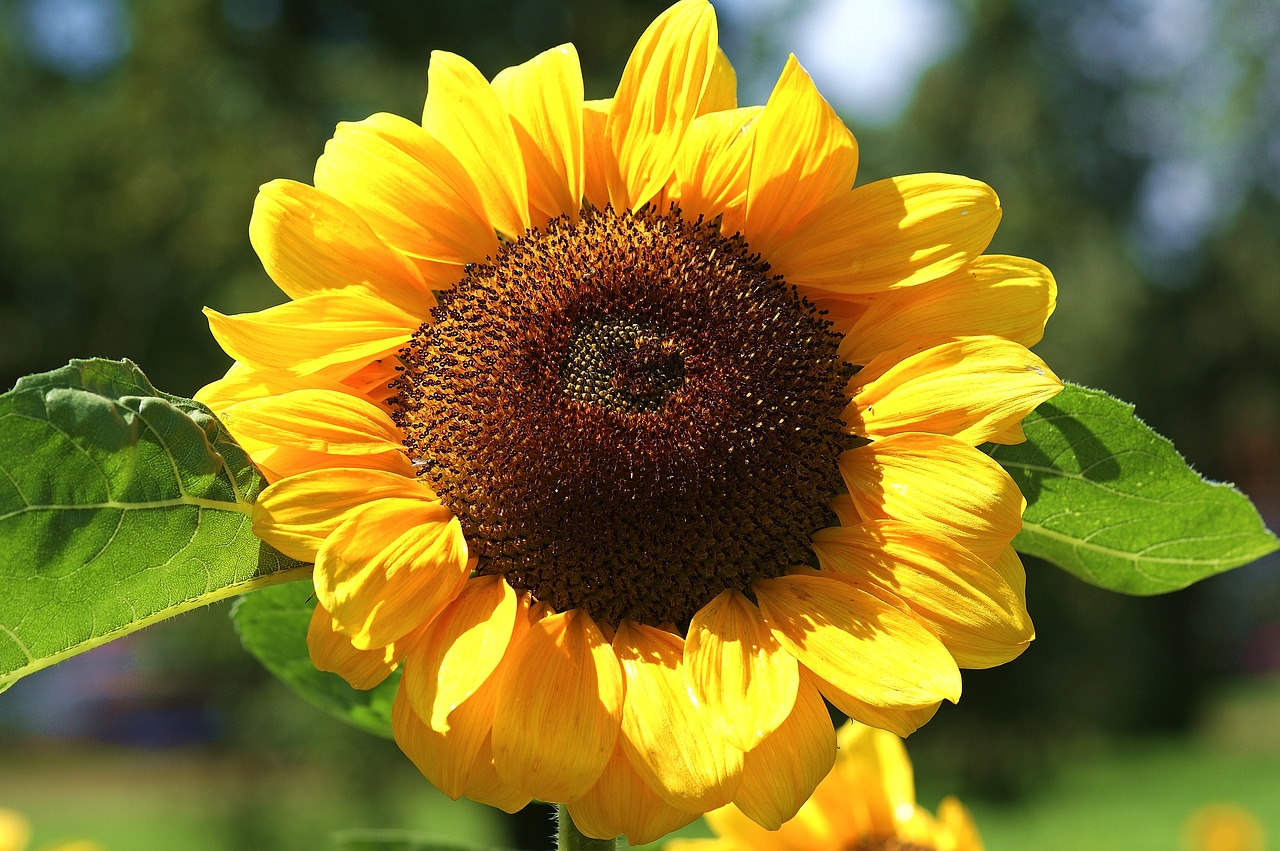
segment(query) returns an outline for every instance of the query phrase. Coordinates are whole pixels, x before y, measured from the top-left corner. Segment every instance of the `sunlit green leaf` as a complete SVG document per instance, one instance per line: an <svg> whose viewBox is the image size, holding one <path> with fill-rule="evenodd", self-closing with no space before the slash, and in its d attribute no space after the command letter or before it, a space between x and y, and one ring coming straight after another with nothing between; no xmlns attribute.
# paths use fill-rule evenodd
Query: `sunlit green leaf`
<svg viewBox="0 0 1280 851"><path fill-rule="evenodd" d="M96 359L71 362L66 368L22 378L12 390L0 396L0 641L0 690L27 674L165 618L249 590L305 575L309 569L260 542L251 532L250 506L264 482L249 460L207 409L192 401L158 392L134 364Z"/></svg>
<svg viewBox="0 0 1280 851"><path fill-rule="evenodd" d="M1028 501L1023 527L1013 544L1019 551L1043 558L1100 587L1132 594L1155 594L1179 589L1204 578L1256 560L1280 547L1247 497L1229 485L1207 481L1191 469L1170 443L1133 416L1133 407L1098 391L1069 384L1061 394L1038 408L1024 423L1027 441L1019 445L986 447L993 457L1011 473Z"/></svg>
<svg viewBox="0 0 1280 851"><path fill-rule="evenodd" d="M267 588L241 598L232 609L232 617L245 648L263 663L265 667L308 701L358 728L387 738L391 737L391 709L400 676L398 670L376 688L366 691L353 689L338 675L317 670L311 663L306 642L306 633L315 602L311 581L303 581Z"/></svg>

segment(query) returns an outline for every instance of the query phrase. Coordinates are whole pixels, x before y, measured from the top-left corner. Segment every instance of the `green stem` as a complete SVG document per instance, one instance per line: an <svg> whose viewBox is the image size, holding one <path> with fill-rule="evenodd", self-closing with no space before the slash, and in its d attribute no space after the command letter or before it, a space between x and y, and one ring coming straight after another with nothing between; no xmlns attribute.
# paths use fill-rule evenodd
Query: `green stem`
<svg viewBox="0 0 1280 851"><path fill-rule="evenodd" d="M591 838L584 835L578 830L564 805L559 803L556 808L558 825L557 840L558 851L615 851L619 848L617 838L604 840Z"/></svg>

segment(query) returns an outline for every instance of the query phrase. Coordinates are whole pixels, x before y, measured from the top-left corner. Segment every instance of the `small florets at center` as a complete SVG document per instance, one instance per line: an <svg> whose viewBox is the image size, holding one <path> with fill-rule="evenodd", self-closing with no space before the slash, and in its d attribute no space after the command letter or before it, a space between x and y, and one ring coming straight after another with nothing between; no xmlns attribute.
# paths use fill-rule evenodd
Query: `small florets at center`
<svg viewBox="0 0 1280 851"><path fill-rule="evenodd" d="M659 410L668 396L682 385L684 380L684 364L678 341L630 317L604 317L587 320L574 330L562 372L562 386L567 397L578 402L606 406L622 412L653 412Z"/></svg>
<svg viewBox="0 0 1280 851"><path fill-rule="evenodd" d="M583 608L604 624L630 618L650 624L686 624L696 611L728 587L749 593L752 582L809 561L811 533L830 523L829 503L842 487L836 459L849 444L841 419L848 373L837 353L838 339L812 305L779 278L737 237L724 237L715 224L646 209L619 213L608 208L554 221L503 248L486 263L470 266L399 355L404 368L391 407L419 473L458 517L481 572L498 574L558 609Z"/></svg>

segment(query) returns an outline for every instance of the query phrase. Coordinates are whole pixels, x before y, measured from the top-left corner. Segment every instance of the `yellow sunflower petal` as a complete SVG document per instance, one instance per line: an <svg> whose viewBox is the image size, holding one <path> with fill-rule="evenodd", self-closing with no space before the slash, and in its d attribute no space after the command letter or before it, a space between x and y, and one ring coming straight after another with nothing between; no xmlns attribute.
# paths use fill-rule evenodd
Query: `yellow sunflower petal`
<svg viewBox="0 0 1280 851"><path fill-rule="evenodd" d="M689 626L684 649L684 672L689 689L704 717L715 732L743 751L749 751L777 729L792 712L799 680L796 660L779 645L753 604L739 592L727 589L695 614Z"/></svg>
<svg viewBox="0 0 1280 851"><path fill-rule="evenodd" d="M835 769L845 789L858 789L859 803L869 817L869 828L876 836L897 836L897 826L903 815L913 813L916 808L913 769L901 739L892 733L858 724L852 723L841 728L837 735L841 756Z"/></svg>
<svg viewBox="0 0 1280 851"><path fill-rule="evenodd" d="M1039 357L1018 344L996 337L980 337L945 343L914 354L902 349L881 357L893 366L881 371L874 362L863 371L877 377L863 378L862 372L856 377L852 403L844 413L854 432L876 438L909 431L946 434L976 446L1008 426L1019 421L1042 402L1061 392L1062 382Z"/></svg>
<svg viewBox="0 0 1280 851"><path fill-rule="evenodd" d="M792 711L778 728L745 755L742 780L733 803L754 821L773 831L793 817L832 767L836 754L836 738L828 711L816 687L808 682L800 682Z"/></svg>
<svg viewBox="0 0 1280 851"><path fill-rule="evenodd" d="M901 709L876 707L857 699L802 667L802 681L812 683L827 701L852 719L866 725L891 732L902 737L909 736L933 718L941 704L940 701L919 707Z"/></svg>
<svg viewBox="0 0 1280 851"><path fill-rule="evenodd" d="M996 570L1005 580L1008 585L1016 592L1025 607L1025 597L1026 577L1025 570L1018 555L1013 546L1009 544L995 559L990 562L992 569Z"/></svg>
<svg viewBox="0 0 1280 851"><path fill-rule="evenodd" d="M983 851L983 846L971 814L967 808L954 796L947 796L939 804L937 810L938 820L951 835L952 842L951 851Z"/></svg>
<svg viewBox="0 0 1280 851"><path fill-rule="evenodd" d="M546 801L567 801L583 796L600 776L613 751L618 734L624 694L623 676L614 652L590 616L580 609L546 617L531 625L503 668L494 723L493 745L498 772L509 784Z"/></svg>
<svg viewBox="0 0 1280 851"><path fill-rule="evenodd" d="M479 689L498 667L513 639L518 640L528 628L527 603L522 607L519 598L501 576L489 575L469 579L459 594L432 623L421 639L413 644L407 659L402 689L407 691L415 711L432 728L443 733L450 730L450 714Z"/></svg>
<svg viewBox="0 0 1280 851"><path fill-rule="evenodd" d="M1024 499L1010 475L989 456L965 442L945 435L906 432L885 437L842 454L839 459L840 469L856 512L864 519L889 518L923 526L941 532L984 559L997 557L1020 529Z"/></svg>
<svg viewBox="0 0 1280 851"><path fill-rule="evenodd" d="M225 351L235 359L255 369L281 369L300 374L321 373L336 379L344 378L373 360L393 353L405 344L422 321L361 288L350 289L306 297L253 313L226 316L208 308L204 310L214 337Z"/></svg>
<svg viewBox="0 0 1280 851"><path fill-rule="evenodd" d="M704 97L710 87L713 97L721 97L722 85L710 86L717 63L717 29L714 11L706 0L680 0L657 18L641 36L626 65L610 109L607 130L619 167L624 194L611 197L616 209L634 209L655 198L672 178L676 153L687 129L699 113Z"/></svg>
<svg viewBox="0 0 1280 851"><path fill-rule="evenodd" d="M834 296L817 291L809 291L806 295L818 310L823 312L824 318L832 323L831 330L838 334L846 334L866 312L872 300L883 293L872 296Z"/></svg>
<svg viewBox="0 0 1280 851"><path fill-rule="evenodd" d="M460 264L477 261L496 252L498 244L493 223L489 220L484 200L471 175L446 145L409 120L381 112L361 121L340 123L316 165L314 185L353 208L381 239L411 258Z"/></svg>
<svg viewBox="0 0 1280 851"><path fill-rule="evenodd" d="M397 667L399 660L394 643L382 648L363 650L355 648L348 637L335 629L331 615L320 605L316 605L308 626L307 641L311 662L318 670L337 673L354 688L363 690L370 689L382 682Z"/></svg>
<svg viewBox="0 0 1280 851"><path fill-rule="evenodd" d="M524 162L508 113L483 75L466 58L436 49L431 55L428 71L428 88L422 123L424 129L450 151L476 183L487 219L494 229L512 238L521 237L530 224L528 191Z"/></svg>
<svg viewBox="0 0 1280 851"><path fill-rule="evenodd" d="M259 370L240 363L234 363L225 376L204 386L193 397L220 416L222 411L234 404L271 395L276 395L307 388L329 390L351 394L357 394L356 389L320 375L302 375L281 369Z"/></svg>
<svg viewBox="0 0 1280 851"><path fill-rule="evenodd" d="M583 81L577 52L572 44L565 44L546 51L523 64L505 69L493 79L492 87L511 118L527 172L529 204L532 215L544 221L565 213L576 214L583 197Z"/></svg>
<svg viewBox="0 0 1280 851"><path fill-rule="evenodd" d="M987 254L940 280L889 292L875 301L844 337L839 353L850 363L865 364L878 354L913 342L929 344L966 336L999 336L1028 347L1040 341L1045 324L1056 304L1056 285L1050 271L1040 264L1024 258Z"/></svg>
<svg viewBox="0 0 1280 851"><path fill-rule="evenodd" d="M849 494L844 493L839 495L831 501L830 506L842 525L856 525L863 520Z"/></svg>
<svg viewBox="0 0 1280 851"><path fill-rule="evenodd" d="M607 132L607 124L613 101L609 99L584 101L582 116L583 150L583 198L593 206L601 210L616 196L626 195L622 186L618 163Z"/></svg>
<svg viewBox="0 0 1280 851"><path fill-rule="evenodd" d="M717 48L714 63L707 87L699 104L699 114L703 114L733 109L737 107L737 82L736 73L723 49Z"/></svg>
<svg viewBox="0 0 1280 851"><path fill-rule="evenodd" d="M707 813L705 817L707 823L716 833L731 842L726 851L812 851L816 849L841 849L841 835L831 830L823 812L812 806L802 807L796 817L786 824L785 829L775 831L763 828L735 806L726 806Z"/></svg>
<svg viewBox="0 0 1280 851"><path fill-rule="evenodd" d="M383 299L416 316L426 317L436 302L420 271L408 260L381 241L353 209L316 188L294 181L277 179L262 186L256 198L250 224L250 240L270 278L292 299L362 284Z"/></svg>
<svg viewBox="0 0 1280 851"><path fill-rule="evenodd" d="M388 498L435 500L435 494L420 481L387 471L345 468L328 468L301 473L273 483L260 494L253 507L253 533L292 558L312 562L325 539L346 519L349 512L373 501Z"/></svg>
<svg viewBox="0 0 1280 851"><path fill-rule="evenodd" d="M359 649L384 646L431 620L455 597L466 577L467 547L457 519L442 504L418 499L390 498L368 503L351 510L344 521L331 532L317 553L314 573L317 597Z"/></svg>
<svg viewBox="0 0 1280 851"><path fill-rule="evenodd" d="M855 295L914 285L939 278L962 268L979 256L989 243L1001 216L997 195L985 184L963 177L941 174L917 174L886 179L861 186L815 209L788 238L766 255L775 271L793 285L834 294Z"/></svg>
<svg viewBox="0 0 1280 851"><path fill-rule="evenodd" d="M760 252L792 284L791 275L776 266L774 253L796 229L801 220L833 199L848 195L856 176L858 153L856 141L827 102L820 96L809 75L791 55L764 109L754 125L752 137L753 150L748 187L744 233L754 251Z"/></svg>
<svg viewBox="0 0 1280 851"><path fill-rule="evenodd" d="M1004 663L1023 652L1035 634L1021 596L983 560L939 533L893 520L871 520L858 526L822 529L814 535L813 546L822 568L859 584L873 584L903 601L939 637L960 667L985 668Z"/></svg>
<svg viewBox="0 0 1280 851"><path fill-rule="evenodd" d="M742 769L742 751L717 736L702 717L688 689L683 670L684 646L680 637L664 630L623 620L613 642L626 676L626 699L622 719L623 746L632 765L648 785L673 806L704 811L728 803L736 792Z"/></svg>
<svg viewBox="0 0 1280 851"><path fill-rule="evenodd" d="M911 615L844 580L807 571L754 583L761 612L777 638L802 664L856 698L872 705L893 708L909 708L930 704L942 699L958 701L962 684L954 659L935 635Z"/></svg>
<svg viewBox="0 0 1280 851"><path fill-rule="evenodd" d="M683 214L693 218L702 215L711 218L722 216L721 231L730 235L743 229L751 153L751 127L764 108L753 106L702 115L693 122L678 153L675 166L677 191Z"/></svg>
<svg viewBox="0 0 1280 851"><path fill-rule="evenodd" d="M630 845L639 845L655 841L698 818L701 813L677 808L660 798L640 777L618 743L613 754L597 782L586 795L567 804L568 811L578 829L588 836L603 839L625 835Z"/></svg>
<svg viewBox="0 0 1280 851"><path fill-rule="evenodd" d="M400 748L432 784L455 800L461 796L513 813L529 803L530 796L501 781L493 766L491 732L496 687L491 681L459 707L448 734L434 730L417 715L404 688L398 690L393 706L392 719L393 734Z"/></svg>
<svg viewBox="0 0 1280 851"><path fill-rule="evenodd" d="M369 362L355 372L341 380L345 392L353 392L372 402L385 410L390 410L388 400L392 394L391 385L394 380L399 377L401 362L394 355Z"/></svg>
<svg viewBox="0 0 1280 851"><path fill-rule="evenodd" d="M521 810L531 802L532 796L518 788L507 783L497 772L493 755L491 737L489 735L481 744L473 772L465 794L469 799L513 814Z"/></svg>
<svg viewBox="0 0 1280 851"><path fill-rule="evenodd" d="M316 466L356 466L358 456L388 456L385 469L408 476L412 474L412 468L405 455L401 432L386 413L376 406L351 394L325 389L306 388L242 402L226 408L221 419L235 437L274 447L292 448L317 456L332 456L333 463L316 462Z"/></svg>

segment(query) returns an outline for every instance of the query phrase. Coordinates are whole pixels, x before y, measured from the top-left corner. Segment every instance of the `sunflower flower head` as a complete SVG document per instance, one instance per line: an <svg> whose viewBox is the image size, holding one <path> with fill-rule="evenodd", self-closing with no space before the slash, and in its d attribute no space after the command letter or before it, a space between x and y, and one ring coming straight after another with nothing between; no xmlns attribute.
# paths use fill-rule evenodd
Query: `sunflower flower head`
<svg viewBox="0 0 1280 851"><path fill-rule="evenodd" d="M706 819L718 838L706 840L674 840L664 845L664 851L785 851L802 848L808 851L983 851L983 846L969 811L954 796L943 799L935 816L916 803L912 766L899 736L850 721L838 732L839 750L834 767L791 821L784 823L776 832L764 830L732 804L707 814Z"/></svg>
<svg viewBox="0 0 1280 851"><path fill-rule="evenodd" d="M733 70L718 47L715 14L706 0L681 0L642 34L612 99L586 102L574 47L555 47L488 80L461 56L433 53L422 123L384 114L337 126L309 185L280 179L261 187L250 226L251 241L287 303L236 317L207 310L213 334L236 364L200 393L272 482L254 506L254 531L291 557L313 562L317 604L308 637L313 662L364 689L403 669L393 721L398 744L439 789L514 811L533 798L563 803L586 835L648 841L732 801L755 822L774 829L796 812L831 766L837 748L826 702L862 722L906 735L960 695L959 667L989 667L1016 657L1032 638L1021 565L1010 546L1025 504L1015 484L977 445L1021 440L1020 420L1062 384L1028 347L1038 341L1056 299L1052 275L1033 260L983 254L1001 215L994 192L974 179L927 173L854 186L858 146L793 56L765 106L738 107Z"/></svg>

